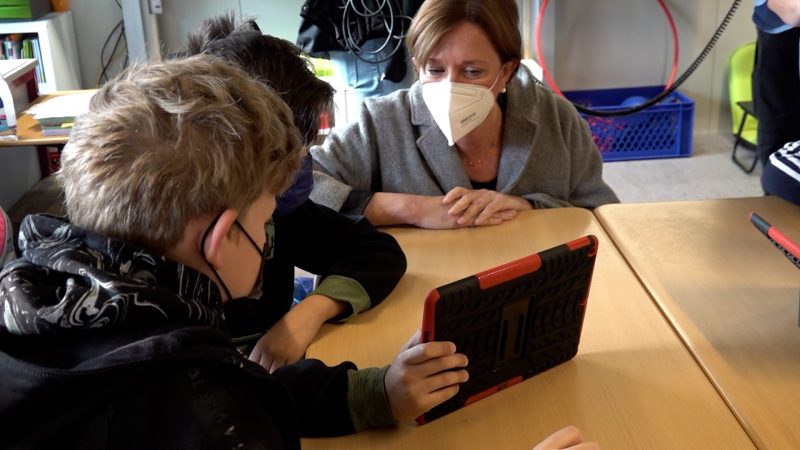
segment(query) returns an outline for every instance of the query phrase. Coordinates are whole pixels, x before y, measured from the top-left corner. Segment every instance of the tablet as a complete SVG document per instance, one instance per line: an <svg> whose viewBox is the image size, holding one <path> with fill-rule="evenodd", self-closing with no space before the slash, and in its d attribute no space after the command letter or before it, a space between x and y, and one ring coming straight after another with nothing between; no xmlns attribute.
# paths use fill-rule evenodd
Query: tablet
<svg viewBox="0 0 800 450"><path fill-rule="evenodd" d="M431 290L425 299L421 332L421 342L450 341L455 343L457 351L469 357L469 380L461 385L457 395L417 418L418 423L423 424L468 405L573 358L577 353L598 244L596 236L588 235L570 242L507 263Z"/></svg>
<svg viewBox="0 0 800 450"><path fill-rule="evenodd" d="M800 268L800 246L794 242L765 220L752 211L749 216L751 221L756 228L773 243L775 247L783 253L796 267Z"/></svg>

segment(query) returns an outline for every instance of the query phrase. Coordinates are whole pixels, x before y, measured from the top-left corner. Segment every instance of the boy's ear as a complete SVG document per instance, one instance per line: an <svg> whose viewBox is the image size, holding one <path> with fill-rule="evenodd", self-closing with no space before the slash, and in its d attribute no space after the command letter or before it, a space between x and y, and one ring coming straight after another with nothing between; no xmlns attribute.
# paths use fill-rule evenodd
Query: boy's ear
<svg viewBox="0 0 800 450"><path fill-rule="evenodd" d="M221 214L206 238L204 250L206 259L215 269L219 270L222 265L222 255L225 242L238 216L238 211L228 208Z"/></svg>

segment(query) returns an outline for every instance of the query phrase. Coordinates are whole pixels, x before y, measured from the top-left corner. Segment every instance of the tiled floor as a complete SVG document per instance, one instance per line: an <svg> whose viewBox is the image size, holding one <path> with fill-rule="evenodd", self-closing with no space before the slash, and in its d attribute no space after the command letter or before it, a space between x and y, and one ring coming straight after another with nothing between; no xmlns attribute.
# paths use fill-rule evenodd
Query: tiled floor
<svg viewBox="0 0 800 450"><path fill-rule="evenodd" d="M604 164L604 179L617 193L622 202L642 202L680 200L693 200L717 198L751 197L764 195L760 184L761 164L758 165L752 174L747 174L731 161L732 137L715 134L694 135L694 143L691 156L684 158L654 159L649 160L609 162ZM753 152L740 147L736 156L749 162L753 156Z"/></svg>

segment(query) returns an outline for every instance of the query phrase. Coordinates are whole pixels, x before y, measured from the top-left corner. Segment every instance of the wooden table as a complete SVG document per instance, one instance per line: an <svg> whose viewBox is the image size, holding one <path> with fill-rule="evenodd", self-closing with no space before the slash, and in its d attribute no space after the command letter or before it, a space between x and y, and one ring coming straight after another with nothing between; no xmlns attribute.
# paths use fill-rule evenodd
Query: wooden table
<svg viewBox="0 0 800 450"><path fill-rule="evenodd" d="M609 205L597 209L596 214L637 275L673 325L759 448L780 449L800 449L800 329L798 325L798 298L800 294L800 272L749 223L748 213L753 210L779 228L794 241L800 240L800 208L774 197L662 203Z"/></svg>
<svg viewBox="0 0 800 450"><path fill-rule="evenodd" d="M57 164L53 165L50 161L51 156L46 147L55 146L60 147L67 143L69 135L49 136L42 135L42 129L39 123L25 110L17 118L17 140L0 140L0 152L5 147L37 147L37 154L42 178L46 177L56 168ZM49 99L57 96L95 92L96 89L78 90L60 91L39 96L31 105L43 102Z"/></svg>
<svg viewBox="0 0 800 450"><path fill-rule="evenodd" d="M41 127L37 121L30 115L25 112L17 117L17 135L18 139L14 141L0 141L0 147L30 146L64 145L67 141L69 136L43 136L41 132ZM97 91L93 89L91 90L83 90L61 91L43 95L38 97L31 105L45 101L50 98L57 96Z"/></svg>
<svg viewBox="0 0 800 450"><path fill-rule="evenodd" d="M326 325L307 353L330 364L349 359L364 367L389 364L400 347L420 325L422 300L429 289L475 272L590 233L599 237L600 246L579 353L573 360L423 426L405 423L395 428L370 430L346 437L302 440L306 449L402 448L415 450L433 448L486 449L529 449L551 432L569 423L579 426L585 435L608 449L682 449L697 448L752 449L754 445L652 301L589 210L569 208L527 212L511 222L497 227L439 231L410 228L389 228L408 256L409 270L391 296L374 309L359 316L344 325Z"/></svg>

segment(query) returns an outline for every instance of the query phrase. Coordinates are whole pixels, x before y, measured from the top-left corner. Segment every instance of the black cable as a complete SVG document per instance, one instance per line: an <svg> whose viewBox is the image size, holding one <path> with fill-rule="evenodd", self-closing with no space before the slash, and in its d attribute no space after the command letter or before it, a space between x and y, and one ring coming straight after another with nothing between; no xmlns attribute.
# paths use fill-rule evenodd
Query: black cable
<svg viewBox="0 0 800 450"><path fill-rule="evenodd" d="M107 82L109 79L107 72L113 60L124 34L124 30L123 21L121 20L114 28L105 41L101 53L101 61L102 70L98 80L105 78ZM114 34L118 29L120 30L119 34L112 50L111 54L108 58L108 60L104 62L105 57L104 56L107 45Z"/></svg>
<svg viewBox="0 0 800 450"><path fill-rule="evenodd" d="M732 5L713 35L703 50L689 67L681 76L676 79L674 83L658 95L643 103L630 108L612 111L596 111L573 102L573 104L579 112L589 115L601 117L605 117L627 115L638 112L656 104L672 93L684 82L688 79L705 59L716 44L725 29L728 25L739 6L741 0L734 0Z"/></svg>
<svg viewBox="0 0 800 450"><path fill-rule="evenodd" d="M371 3L375 6L371 7L367 4L369 0L356 0L361 4L361 9L356 5L354 0L345 0L343 5L341 31L347 49L360 60L374 64L379 64L390 60L394 54L398 52L402 46L406 33L407 25L413 18L400 14L401 9L396 0L377 0ZM375 50L365 50L358 41L366 41L370 33L381 28L386 32L386 36L382 44ZM378 57L388 46L391 50L385 57Z"/></svg>
<svg viewBox="0 0 800 450"><path fill-rule="evenodd" d="M97 80L98 86L104 77L106 81L110 80L107 73L116 53L120 43L124 36L125 32L124 21L120 20L111 31L105 40L101 49L100 58L101 72ZM113 38L114 34L119 29L119 35L117 38L111 53L106 61L105 53L108 45ZM122 6L119 0L115 0L115 2L122 11ZM127 55L126 58L126 62L123 67L127 66Z"/></svg>

